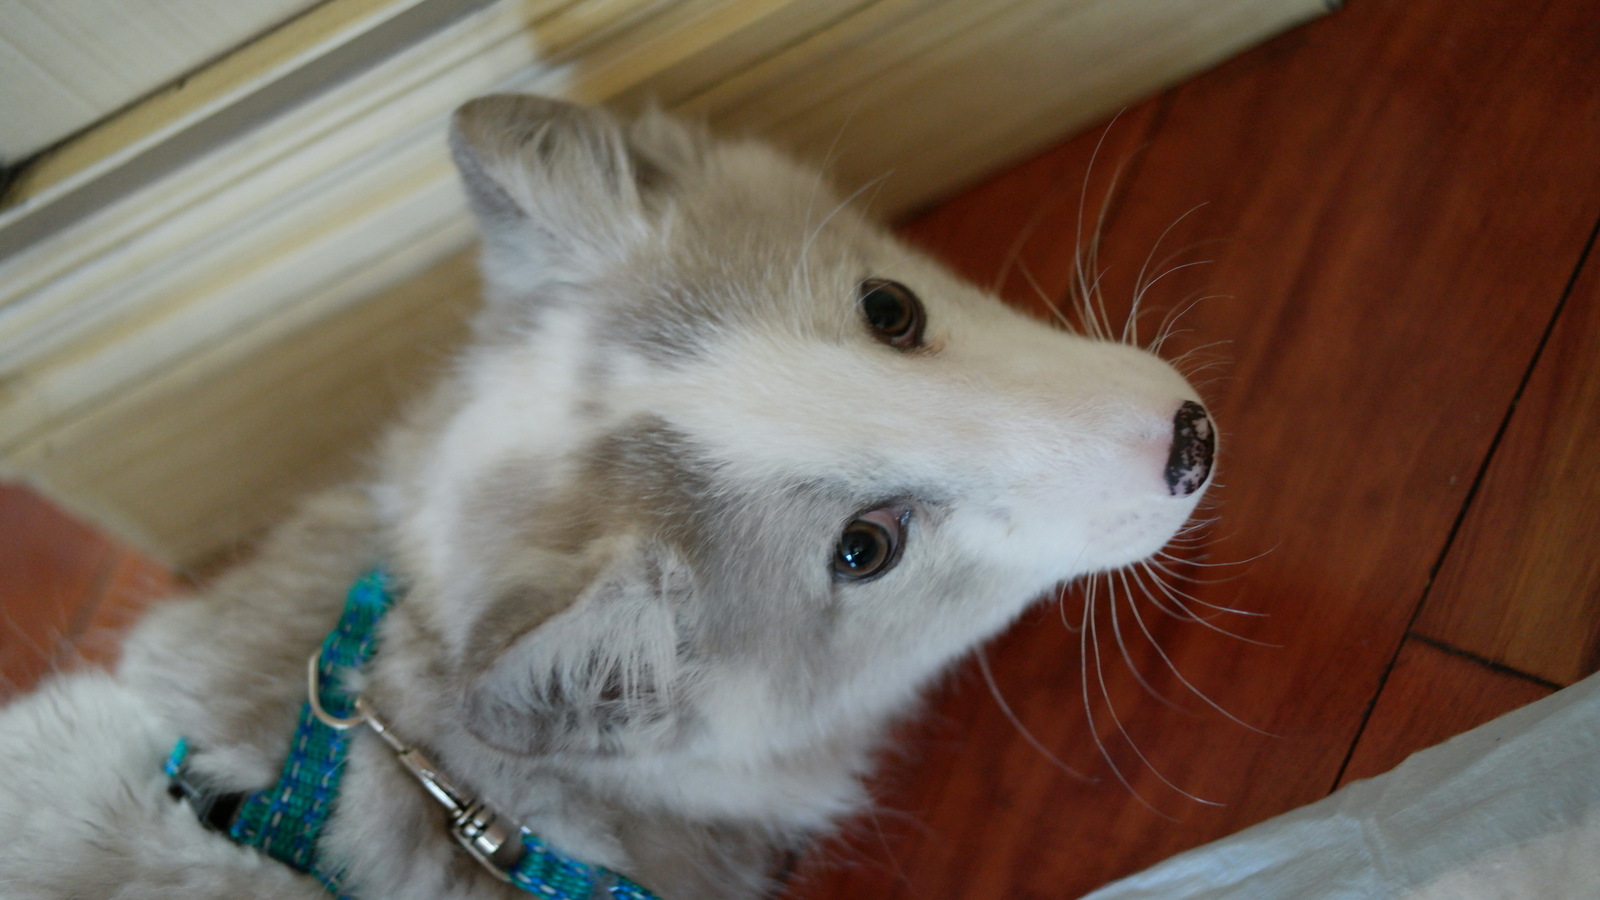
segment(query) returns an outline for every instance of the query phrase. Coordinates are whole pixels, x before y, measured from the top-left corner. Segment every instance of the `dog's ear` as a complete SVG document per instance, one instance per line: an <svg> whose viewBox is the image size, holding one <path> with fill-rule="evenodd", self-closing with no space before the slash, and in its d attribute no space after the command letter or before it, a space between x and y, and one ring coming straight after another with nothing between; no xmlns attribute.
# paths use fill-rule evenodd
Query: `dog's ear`
<svg viewBox="0 0 1600 900"><path fill-rule="evenodd" d="M539 611L559 607L563 599L513 593L497 604L502 612L481 624L491 632L505 630L523 609L534 613L536 619L508 641L492 633L481 634L476 646L503 648L490 653L493 660L466 683L466 725L471 732L494 747L517 754L617 754L670 741L683 721L685 669L677 618L695 589L691 570L668 549L652 544L618 555L560 613L538 620Z"/></svg>
<svg viewBox="0 0 1600 900"><path fill-rule="evenodd" d="M525 288L528 281L582 276L569 268L590 263L598 270L647 233L655 213L686 171L704 155L705 135L659 113L649 112L627 126L605 111L532 95L493 95L472 100L454 112L449 143L485 243L487 275L500 287Z"/></svg>

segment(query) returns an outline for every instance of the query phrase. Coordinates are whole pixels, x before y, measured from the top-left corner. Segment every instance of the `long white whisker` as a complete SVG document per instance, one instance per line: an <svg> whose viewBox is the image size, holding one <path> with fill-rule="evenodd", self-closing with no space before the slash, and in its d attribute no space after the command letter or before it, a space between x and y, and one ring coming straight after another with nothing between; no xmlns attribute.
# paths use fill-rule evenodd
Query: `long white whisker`
<svg viewBox="0 0 1600 900"><path fill-rule="evenodd" d="M825 171L831 166L843 135L848 128L863 101L858 100L856 105L842 122L823 158L823 166ZM812 191L808 194L803 221L809 223L816 198L823 191L823 179L818 179L813 182ZM801 257L801 266L805 296L813 296L810 277L809 254L803 250ZM807 251L815 235L821 229L820 224L803 243Z"/></svg>
<svg viewBox="0 0 1600 900"><path fill-rule="evenodd" d="M1085 623L1080 636L1080 663L1083 701L1090 734L1103 759L1107 762L1118 782L1144 807L1161 818L1174 822L1175 818L1156 808L1134 787L1118 765L1099 735L1092 709L1088 665L1088 658L1092 647L1095 657L1095 669L1100 675L1099 681L1102 692L1109 706L1110 700L1106 693L1098 651L1098 641L1095 630L1093 597L1092 592L1083 612Z"/></svg>
<svg viewBox="0 0 1600 900"><path fill-rule="evenodd" d="M1099 249L1111 203L1116 194L1128 160L1122 161L1114 171L1111 181L1102 197L1093 232L1086 245L1083 234L1084 214L1090 179L1107 136L1121 114L1120 111L1102 133L1091 155L1080 190L1075 230L1074 265L1079 304L1089 334L1099 340L1110 340L1111 330L1100 285L1104 272L1099 269Z"/></svg>
<svg viewBox="0 0 1600 900"><path fill-rule="evenodd" d="M800 256L803 261L809 258L809 249L815 240L836 215L845 209L854 201L868 191L877 189L892 173L886 172L863 184L842 200L810 231L802 245Z"/></svg>
<svg viewBox="0 0 1600 900"><path fill-rule="evenodd" d="M1163 550L1157 552L1155 556L1175 563L1190 565L1203 568L1228 568L1246 565L1266 557L1280 548L1282 544L1275 544L1274 546L1238 561L1216 562L1208 562L1185 559L1170 554Z"/></svg>
<svg viewBox="0 0 1600 900"><path fill-rule="evenodd" d="M1042 287L1026 264L1018 263L1018 269L1037 296L1060 325L1069 330L1075 330L1070 320L1062 312L1055 301Z"/></svg>
<svg viewBox="0 0 1600 900"><path fill-rule="evenodd" d="M1091 283L1087 273L1089 266L1081 258L1075 263L1076 293L1075 304L1087 335L1097 340L1109 340L1109 334L1098 313L1093 298L1100 294L1100 283L1105 273L1096 267Z"/></svg>
<svg viewBox="0 0 1600 900"><path fill-rule="evenodd" d="M1218 522L1219 516L1212 514L1192 516L1177 532L1177 537L1188 537L1198 535L1207 531ZM1198 510L1208 513L1218 508L1217 498L1213 495L1208 495L1199 505Z"/></svg>
<svg viewBox="0 0 1600 900"><path fill-rule="evenodd" d="M863 184L842 200L810 230L803 241L799 256L799 268L800 286L805 296L814 296L810 264L810 247L832 219L868 190L876 191L891 174L887 172ZM841 319L840 323L841 335L846 327L846 320ZM811 203L808 199L807 214L808 220Z"/></svg>
<svg viewBox="0 0 1600 900"><path fill-rule="evenodd" d="M1232 383L1236 380L1233 375L1219 375L1200 381L1189 379L1194 389L1203 395L1209 395L1215 386ZM1213 481L1214 486L1221 487L1222 483Z"/></svg>
<svg viewBox="0 0 1600 900"><path fill-rule="evenodd" d="M1181 319L1203 301L1219 299L1232 299L1231 295L1221 294L1207 294L1202 291L1196 291L1181 304L1170 309L1163 319L1156 337L1147 348L1153 353L1158 353L1168 340L1177 334L1188 333L1187 329L1175 330Z"/></svg>
<svg viewBox="0 0 1600 900"><path fill-rule="evenodd" d="M1102 284L1108 270L1096 271L1093 281L1089 284L1087 298L1099 298L1095 300L1083 299L1078 304L1082 315L1094 324L1093 334L1096 339L1109 342L1111 338L1109 320L1104 307L1104 293Z"/></svg>
<svg viewBox="0 0 1600 900"><path fill-rule="evenodd" d="M1062 199L1057 191L1057 196L1041 199L1033 213L1019 230L1010 247L992 283L991 290L997 293L1001 292L1010 273L1012 266L1021 262L1024 247L1053 205Z"/></svg>
<svg viewBox="0 0 1600 900"><path fill-rule="evenodd" d="M1096 144L1092 152L1081 183L1076 212L1074 242L1074 275L1078 288L1080 304L1087 295L1088 284L1087 280L1083 230L1084 226L1084 214L1090 182L1095 165L1111 127L1116 121L1115 116L1096 140ZM1085 328L1092 334L1098 336L1098 323L1092 322L1086 315Z"/></svg>
<svg viewBox="0 0 1600 900"><path fill-rule="evenodd" d="M1214 538L1210 533L1209 529L1204 524L1186 528L1169 540L1166 546L1190 550L1201 548L1214 542ZM1166 551L1157 551L1161 553Z"/></svg>
<svg viewBox="0 0 1600 900"><path fill-rule="evenodd" d="M1097 217L1094 232L1090 238L1089 253L1090 262L1096 273L1092 280L1090 301L1102 326L1102 338L1110 341L1112 332L1111 321L1102 286L1104 271L1099 268L1100 251L1111 204L1126 163L1124 162L1115 170L1111 184L1103 198Z"/></svg>
<svg viewBox="0 0 1600 900"><path fill-rule="evenodd" d="M1205 201L1192 207L1174 219L1160 234L1149 250L1138 272L1135 282L1135 293L1139 292L1141 287L1145 285L1145 277L1151 269L1151 263L1165 240L1176 227L1192 214L1207 205ZM1190 245L1166 256L1155 268L1160 269L1177 256L1189 251L1194 245Z"/></svg>
<svg viewBox="0 0 1600 900"><path fill-rule="evenodd" d="M1167 605L1163 598L1152 591L1147 585L1140 581L1139 585L1141 590L1152 605L1165 615L1176 620L1198 623L1202 623L1202 619L1190 611L1181 607L1174 608Z"/></svg>
<svg viewBox="0 0 1600 900"><path fill-rule="evenodd" d="M1217 583L1213 581L1185 577L1153 561L1144 561L1141 565L1151 580L1163 586L1164 590L1176 592L1184 599L1210 610L1216 614L1225 614L1253 618L1267 618L1271 615L1265 612L1249 610L1215 604L1177 590L1169 583L1169 579L1183 580L1198 583Z"/></svg>
<svg viewBox="0 0 1600 900"><path fill-rule="evenodd" d="M1136 607L1129 608L1140 628L1150 642L1152 647L1168 669L1184 687L1213 709L1234 723L1251 731L1270 737L1279 737L1244 721L1214 701L1185 677L1161 645L1156 641Z"/></svg>
<svg viewBox="0 0 1600 900"><path fill-rule="evenodd" d="M1153 557L1140 563L1152 576L1165 580L1169 579L1197 585L1208 585L1228 583L1242 578L1247 573L1221 577L1205 578L1176 571ZM1192 598L1196 602L1218 611L1247 616L1265 616L1265 613L1242 610L1213 604L1197 598ZM1185 560L1178 560L1174 557L1164 557L1185 566L1204 566L1219 567L1226 564L1214 564Z"/></svg>
<svg viewBox="0 0 1600 900"><path fill-rule="evenodd" d="M1232 340L1225 339L1215 341L1192 348L1170 361L1170 364L1175 366L1180 364L1199 353L1214 348L1227 345L1232 344Z"/></svg>
<svg viewBox="0 0 1600 900"><path fill-rule="evenodd" d="M1126 666L1137 682L1152 698L1173 709L1187 713L1185 709L1153 687L1148 681L1133 660L1124 640L1120 627L1120 619L1117 613L1118 605L1117 595L1113 584L1108 592L1110 599L1110 615L1115 638ZM1124 570L1117 573L1123 583L1123 589L1126 595L1127 602L1132 603L1132 592L1127 580L1127 575Z"/></svg>
<svg viewBox="0 0 1600 900"><path fill-rule="evenodd" d="M1226 368L1231 363L1226 360L1216 360L1197 365L1183 365L1175 366L1185 378L1194 384L1197 376L1217 370ZM1228 376L1222 375L1215 378L1208 379L1202 384L1207 385L1224 381Z"/></svg>
<svg viewBox="0 0 1600 900"><path fill-rule="evenodd" d="M1194 242L1169 254L1150 270L1163 273L1147 282L1143 280L1147 270L1141 268L1139 280L1136 285L1135 295L1141 295L1158 281L1177 270L1193 266L1212 264L1217 261L1213 259L1198 260L1176 266L1172 265L1176 259L1205 245L1221 243L1221 239L1215 239ZM1203 299L1220 299L1230 295L1215 295L1195 296L1204 294L1202 290L1193 292L1184 302L1192 306L1192 301ZM1185 216L1194 211L1192 208Z"/></svg>
<svg viewBox="0 0 1600 900"><path fill-rule="evenodd" d="M1065 629L1070 633L1077 634L1082 626L1075 626L1068 620L1066 606L1067 590L1064 589L1058 593L1057 602L1058 615Z"/></svg>
<svg viewBox="0 0 1600 900"><path fill-rule="evenodd" d="M1249 638L1210 622L1210 617L1200 615L1189 608L1183 599L1192 599L1180 593L1160 579L1154 579L1155 586L1164 595L1165 599L1183 613L1172 617L1184 621L1188 621L1230 638L1252 645L1275 649L1282 649L1280 645ZM1150 592L1146 589L1146 594L1159 609L1171 615L1171 611Z"/></svg>
<svg viewBox="0 0 1600 900"><path fill-rule="evenodd" d="M1198 260L1172 266L1164 271L1149 282L1136 289L1132 306L1134 313L1138 310L1147 291L1154 287L1159 282L1176 273L1189 268L1212 264L1216 260ZM1134 326L1134 332L1131 339L1123 342L1137 345L1136 316L1131 314L1128 325Z"/></svg>
<svg viewBox="0 0 1600 900"><path fill-rule="evenodd" d="M1133 300L1128 318L1125 322L1122 334L1122 342L1137 345L1137 317L1141 302L1147 289L1170 271L1146 284L1145 278L1153 258L1166 238L1181 222L1206 204L1202 203L1191 208L1172 221L1162 232L1152 246L1136 276ZM1161 265L1165 266L1168 261L1180 253L1187 252L1189 248L1185 248L1163 260Z"/></svg>
<svg viewBox="0 0 1600 900"><path fill-rule="evenodd" d="M994 677L984 649L980 648L976 654L980 670L993 697L1004 715L1032 747L1057 767L1068 774L1085 781L1097 784L1098 780L1079 771L1061 760L1041 742L1025 726L1004 698Z"/></svg>
<svg viewBox="0 0 1600 900"><path fill-rule="evenodd" d="M1103 667L1097 665L1097 674L1099 678L1101 691L1106 700L1108 712L1125 742L1145 767L1170 789L1195 802L1210 806L1221 806L1222 804L1199 797L1179 787L1171 781L1150 761L1127 731L1111 699L1104 677ZM1114 629L1116 620L1115 607L1115 593L1111 592L1111 613Z"/></svg>

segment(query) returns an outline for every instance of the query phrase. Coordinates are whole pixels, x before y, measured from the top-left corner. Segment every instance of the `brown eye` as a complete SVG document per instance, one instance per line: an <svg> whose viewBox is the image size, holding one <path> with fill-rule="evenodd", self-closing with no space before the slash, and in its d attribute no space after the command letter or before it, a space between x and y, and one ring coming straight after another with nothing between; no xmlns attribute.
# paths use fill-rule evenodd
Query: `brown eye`
<svg viewBox="0 0 1600 900"><path fill-rule="evenodd" d="M858 582L868 580L887 572L899 561L903 544L904 531L910 517L910 509L902 504L893 504L862 513L845 525L836 545L832 567L835 577L844 581Z"/></svg>
<svg viewBox="0 0 1600 900"><path fill-rule="evenodd" d="M925 314L922 304L913 292L898 282L873 278L861 283L859 304L863 317L877 339L897 349L908 350L922 346Z"/></svg>

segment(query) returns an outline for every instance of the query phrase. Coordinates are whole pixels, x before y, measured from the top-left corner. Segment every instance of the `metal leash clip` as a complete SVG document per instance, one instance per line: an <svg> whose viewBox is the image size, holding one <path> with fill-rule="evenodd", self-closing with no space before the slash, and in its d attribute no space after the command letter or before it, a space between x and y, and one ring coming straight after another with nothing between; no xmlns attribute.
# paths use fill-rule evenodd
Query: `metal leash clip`
<svg viewBox="0 0 1600 900"><path fill-rule="evenodd" d="M459 788L440 773L436 764L420 751L403 743L358 695L354 703L356 715L346 718L334 716L323 709L319 700L320 651L311 657L309 695L312 712L322 722L335 729L344 730L360 724L368 725L395 753L398 760L447 811L450 835L475 859L500 880L509 882L511 872L524 856L523 828L508 822L485 803Z"/></svg>

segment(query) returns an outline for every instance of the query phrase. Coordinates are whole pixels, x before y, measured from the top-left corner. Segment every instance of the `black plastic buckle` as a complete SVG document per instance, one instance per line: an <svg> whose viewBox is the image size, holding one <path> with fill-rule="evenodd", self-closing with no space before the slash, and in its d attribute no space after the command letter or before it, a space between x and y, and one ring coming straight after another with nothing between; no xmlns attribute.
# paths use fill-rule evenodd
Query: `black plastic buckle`
<svg viewBox="0 0 1600 900"><path fill-rule="evenodd" d="M230 793L219 793L208 790L195 782L188 774L186 760L169 779L168 794L176 801L185 802L194 812L202 825L210 830L227 835L247 794L242 792Z"/></svg>

